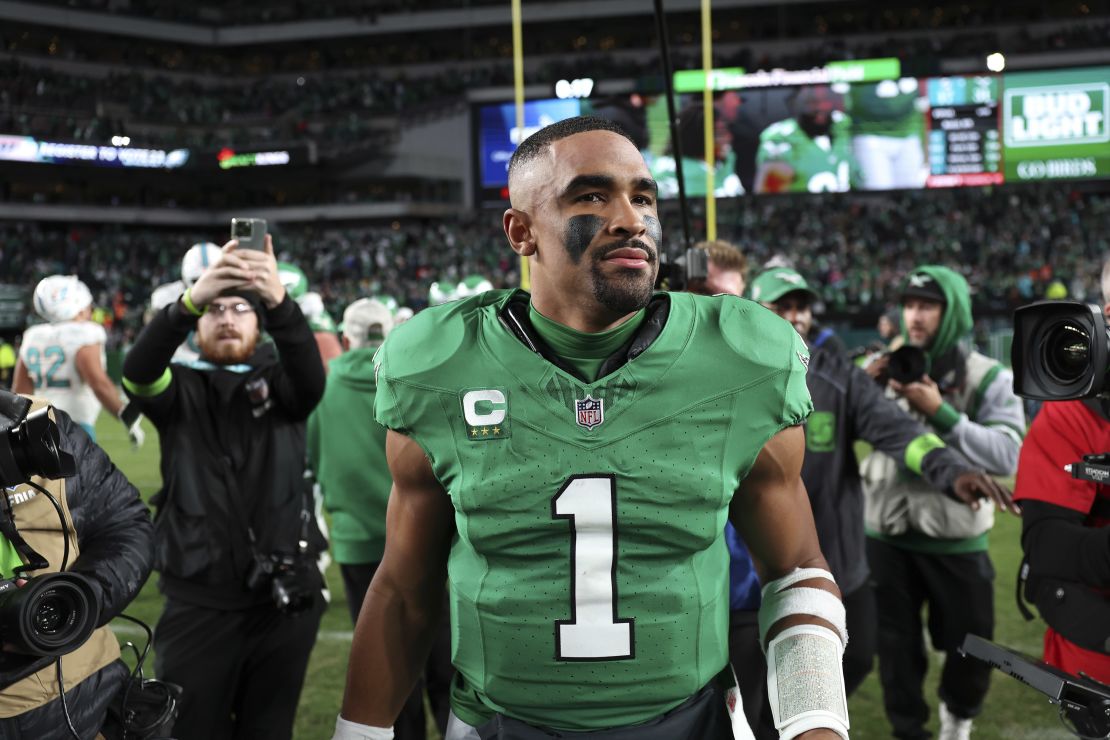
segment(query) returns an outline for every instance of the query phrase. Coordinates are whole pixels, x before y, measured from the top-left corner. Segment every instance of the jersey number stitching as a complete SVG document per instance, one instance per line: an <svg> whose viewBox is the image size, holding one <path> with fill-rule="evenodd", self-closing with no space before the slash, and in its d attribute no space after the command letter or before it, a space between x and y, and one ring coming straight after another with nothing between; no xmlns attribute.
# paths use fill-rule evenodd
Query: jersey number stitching
<svg viewBox="0 0 1110 740"><path fill-rule="evenodd" d="M47 361L54 359L43 374L41 366L40 354L37 348L28 348L26 355L26 365L35 389L44 387L51 388L70 388L71 384L69 379L61 378L55 378L55 374L65 365L65 353L63 348L57 345L49 345L42 353L42 360Z"/></svg>
<svg viewBox="0 0 1110 740"><path fill-rule="evenodd" d="M597 474L570 477L552 500L552 517L569 520L572 538L570 551L571 619L555 621L556 660L564 661L602 661L634 658L634 618L618 619L617 557L616 483L614 475Z"/></svg>

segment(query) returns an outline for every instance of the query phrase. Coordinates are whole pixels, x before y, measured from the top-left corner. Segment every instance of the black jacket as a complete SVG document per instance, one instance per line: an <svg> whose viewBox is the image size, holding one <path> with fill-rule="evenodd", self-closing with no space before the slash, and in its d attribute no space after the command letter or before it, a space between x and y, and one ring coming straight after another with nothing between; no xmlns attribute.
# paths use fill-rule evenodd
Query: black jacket
<svg viewBox="0 0 1110 740"><path fill-rule="evenodd" d="M302 508L312 512L311 485L304 477L305 444L304 421L323 395L324 373L314 336L296 303L289 298L265 313L265 326L280 356L279 362L271 345L263 343L247 365L169 364L174 351L197 322L179 302L166 307L145 327L124 361L125 389L160 432L162 488L155 497L156 568L161 573L160 586L167 596L210 608L238 609L269 602L269 591L247 589L245 583L253 561L247 530L248 521L257 539L255 546L258 553L293 552L302 534ZM304 525L311 552L315 553L327 546L312 517ZM146 389L169 370L169 384L154 396Z"/></svg>
<svg viewBox="0 0 1110 740"><path fill-rule="evenodd" d="M97 592L101 607L97 626L106 624L122 612L138 593L152 570L153 531L149 512L135 489L109 458L67 414L55 408L55 415L61 435L61 447L75 457L78 474L65 480L67 503L77 536L80 554L68 570L86 576ZM91 737L103 722L107 708L129 672L121 661L115 661L87 678L67 693L67 705L74 724L83 737ZM0 738L19 737L47 740L71 737L62 719L60 703L55 701L7 720L0 720ZM49 665L54 660L0 652L0 687L4 687Z"/></svg>
<svg viewBox="0 0 1110 740"><path fill-rule="evenodd" d="M882 389L843 353L834 349L813 347L806 381L815 407L806 424L806 450L802 474L810 499L821 547L841 590L847 595L863 585L869 573L866 561L862 487L853 442L860 439L904 464L906 448L916 440L930 434L929 430L908 415L892 400L884 397ZM938 448L927 452L921 462L921 474L939 492L948 489L958 475L975 469L968 461L950 448Z"/></svg>

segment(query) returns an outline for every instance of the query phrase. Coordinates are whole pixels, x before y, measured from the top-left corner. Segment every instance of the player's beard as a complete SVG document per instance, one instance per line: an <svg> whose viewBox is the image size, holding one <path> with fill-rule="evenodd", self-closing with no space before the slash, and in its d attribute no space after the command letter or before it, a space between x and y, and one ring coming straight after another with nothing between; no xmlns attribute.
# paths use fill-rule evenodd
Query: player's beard
<svg viewBox="0 0 1110 740"><path fill-rule="evenodd" d="M600 304L614 313L622 315L637 311L646 306L652 297L657 269L657 255L656 250L637 238L602 248L592 256L590 275L594 297ZM639 248L646 252L650 269L620 269L615 272L603 269L602 264L606 256L615 250L627 247Z"/></svg>
<svg viewBox="0 0 1110 740"><path fill-rule="evenodd" d="M590 256L590 279L595 301L616 314L627 314L645 307L651 299L658 268L658 256L657 247L653 247L639 239L631 239L599 248L596 253ZM597 234L604 226L604 221L597 216L582 215L569 218L564 235L564 246L571 260L576 264L580 263ZM610 276L602 267L603 259L613 251L627 247L641 248L647 255L650 270L623 269ZM647 233L657 246L662 240L661 225L656 217L644 216Z"/></svg>
<svg viewBox="0 0 1110 740"><path fill-rule="evenodd" d="M798 125L808 137L812 139L821 136L829 136L832 128L832 120L831 116L826 116L823 122L819 121L815 115L803 113L797 117Z"/></svg>
<svg viewBox="0 0 1110 740"><path fill-rule="evenodd" d="M256 331L250 336L242 337L240 342L234 345L224 344L219 341L217 331L211 334L198 332L196 337L201 356L206 360L215 364L224 365L240 364L248 361L254 353L258 339L258 332Z"/></svg>

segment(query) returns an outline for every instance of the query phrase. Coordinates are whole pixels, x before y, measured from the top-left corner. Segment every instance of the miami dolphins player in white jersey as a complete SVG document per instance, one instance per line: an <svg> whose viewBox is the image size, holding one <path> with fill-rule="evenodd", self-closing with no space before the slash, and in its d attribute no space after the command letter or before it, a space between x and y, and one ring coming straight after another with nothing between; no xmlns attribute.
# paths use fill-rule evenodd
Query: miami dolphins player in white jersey
<svg viewBox="0 0 1110 740"><path fill-rule="evenodd" d="M41 280L35 288L33 300L35 310L47 323L33 326L24 331L12 389L17 393L41 396L67 413L95 440L94 426L101 406L124 423L134 446L140 447L144 438L137 415L125 414L126 403L107 374L105 352L106 332L102 326L90 320L92 309L92 296L87 286L75 276L53 275Z"/></svg>
<svg viewBox="0 0 1110 740"><path fill-rule="evenodd" d="M150 297L150 311L159 311L176 302L186 290L194 284L208 267L216 263L220 256L220 247L212 242L203 242L192 245L183 257L181 265L181 279L155 287ZM174 354L172 361L179 363L195 362L200 357L194 333L190 333L186 340Z"/></svg>

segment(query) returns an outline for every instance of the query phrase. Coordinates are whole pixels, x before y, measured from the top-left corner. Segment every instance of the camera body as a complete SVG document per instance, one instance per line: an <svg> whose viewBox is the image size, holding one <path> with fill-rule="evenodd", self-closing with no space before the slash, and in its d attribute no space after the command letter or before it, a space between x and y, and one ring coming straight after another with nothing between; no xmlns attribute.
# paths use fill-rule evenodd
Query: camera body
<svg viewBox="0 0 1110 740"><path fill-rule="evenodd" d="M879 384L885 386L888 380L892 379L903 384L918 381L931 370L928 356L923 349L910 345L904 345L895 350L874 352L865 356L865 367L883 357L888 358L886 369L875 378Z"/></svg>
<svg viewBox="0 0 1110 740"><path fill-rule="evenodd" d="M282 614L296 614L312 608L320 591L320 574L314 559L306 552L301 551L294 553L283 553L255 554L247 574L246 587L253 591L268 589L274 605Z"/></svg>
<svg viewBox="0 0 1110 740"><path fill-rule="evenodd" d="M928 355L919 347L911 345L904 345L888 354L889 359L887 369L888 377L900 383L904 384L918 381L930 371Z"/></svg>
<svg viewBox="0 0 1110 740"><path fill-rule="evenodd" d="M661 250L659 268L656 280L656 288L671 291L685 291L691 282L704 281L708 278L708 252L702 249L689 248L672 263Z"/></svg>
<svg viewBox="0 0 1110 740"><path fill-rule="evenodd" d="M9 578L0 581L0 641L14 645L18 651L40 656L59 656L71 652L85 642L95 629L100 607L96 592L84 577L76 573L65 572L64 555L59 572L32 576L25 574L50 568L51 564L30 546L17 530L10 490L25 483L49 498L56 508L64 538L68 526L59 504L48 491L32 482L33 477L56 479L73 476L77 469L73 457L60 448L60 432L47 407L31 411L31 399L0 391L0 484L5 490L0 496L0 532L18 552L24 562Z"/></svg>

